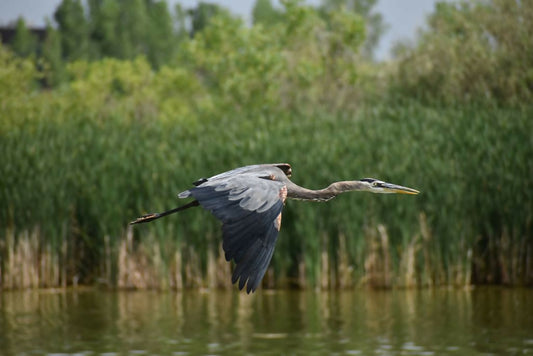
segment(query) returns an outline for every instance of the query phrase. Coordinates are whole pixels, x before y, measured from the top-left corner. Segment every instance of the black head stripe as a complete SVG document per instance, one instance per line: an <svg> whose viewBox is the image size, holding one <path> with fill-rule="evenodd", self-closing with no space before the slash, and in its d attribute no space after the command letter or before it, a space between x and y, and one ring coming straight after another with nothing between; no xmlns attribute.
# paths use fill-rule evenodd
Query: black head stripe
<svg viewBox="0 0 533 356"><path fill-rule="evenodd" d="M371 183L375 181L376 181L376 179L370 178L364 178L359 181L361 181Z"/></svg>

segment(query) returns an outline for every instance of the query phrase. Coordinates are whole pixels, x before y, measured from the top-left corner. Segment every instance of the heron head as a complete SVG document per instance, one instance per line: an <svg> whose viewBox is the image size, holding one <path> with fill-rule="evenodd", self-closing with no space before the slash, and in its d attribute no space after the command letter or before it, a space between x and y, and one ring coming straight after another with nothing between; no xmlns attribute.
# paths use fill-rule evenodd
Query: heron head
<svg viewBox="0 0 533 356"><path fill-rule="evenodd" d="M409 194L417 194L420 192L414 189L394 184L389 183L379 180L372 178L365 178L360 180L365 186L367 191L375 193L383 193L388 194L386 193Z"/></svg>

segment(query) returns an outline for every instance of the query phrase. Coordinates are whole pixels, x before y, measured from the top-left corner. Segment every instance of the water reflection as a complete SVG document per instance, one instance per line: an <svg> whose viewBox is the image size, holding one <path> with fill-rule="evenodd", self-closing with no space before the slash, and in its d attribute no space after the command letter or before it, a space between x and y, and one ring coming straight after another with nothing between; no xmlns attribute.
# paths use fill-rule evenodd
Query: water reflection
<svg viewBox="0 0 533 356"><path fill-rule="evenodd" d="M314 292L260 291L254 295L225 291L169 293L84 291L52 292L47 291L7 292L0 293L0 342L2 354L195 354L239 354L243 353L294 354L411 354L416 355L478 353L482 354L521 353L533 352L533 291L522 289L506 289L489 288L470 291L459 290L388 291Z"/></svg>

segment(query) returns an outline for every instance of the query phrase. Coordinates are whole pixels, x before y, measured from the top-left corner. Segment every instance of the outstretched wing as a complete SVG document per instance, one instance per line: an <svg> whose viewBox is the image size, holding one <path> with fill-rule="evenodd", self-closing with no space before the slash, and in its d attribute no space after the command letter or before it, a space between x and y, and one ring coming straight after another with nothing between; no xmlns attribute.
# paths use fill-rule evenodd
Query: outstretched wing
<svg viewBox="0 0 533 356"><path fill-rule="evenodd" d="M192 196L206 209L223 222L223 247L227 261L234 260L236 265L232 278L232 283L239 281L239 290L247 284L247 292L255 291L263 278L273 254L280 226L281 214L286 194L286 188L284 183L272 180L265 176L261 176L256 173L244 173L234 176L227 176L215 179L209 179L195 187L180 194L180 197Z"/></svg>

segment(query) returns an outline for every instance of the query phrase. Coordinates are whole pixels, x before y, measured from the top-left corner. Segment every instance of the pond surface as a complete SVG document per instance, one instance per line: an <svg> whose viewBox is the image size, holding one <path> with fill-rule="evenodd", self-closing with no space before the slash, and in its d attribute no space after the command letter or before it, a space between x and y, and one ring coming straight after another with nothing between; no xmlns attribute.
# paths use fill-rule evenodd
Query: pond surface
<svg viewBox="0 0 533 356"><path fill-rule="evenodd" d="M533 290L523 289L479 288L472 290L457 289L380 291L361 290L341 292L257 291L253 296L234 291L180 292L163 292L47 291L0 292L0 355L153 355L281 354L398 355L533 354Z"/></svg>

